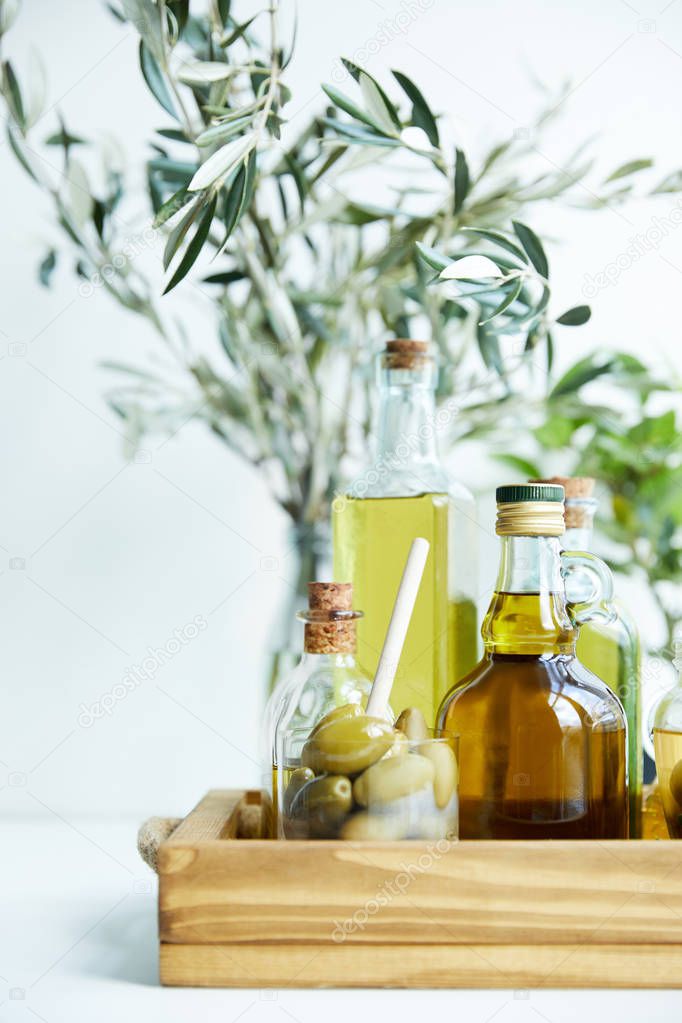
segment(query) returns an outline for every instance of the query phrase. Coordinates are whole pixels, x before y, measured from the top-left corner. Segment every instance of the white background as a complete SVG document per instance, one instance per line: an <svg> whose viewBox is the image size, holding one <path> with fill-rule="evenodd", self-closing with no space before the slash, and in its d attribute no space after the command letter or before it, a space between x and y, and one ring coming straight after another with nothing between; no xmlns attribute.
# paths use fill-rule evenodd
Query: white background
<svg viewBox="0 0 682 1023"><path fill-rule="evenodd" d="M5 497L0 522L0 587L4 679L0 739L0 804L15 857L9 888L42 885L49 905L30 924L49 923L29 964L13 940L0 966L9 986L24 987L83 938L26 1006L52 1021L63 970L80 973L82 1004L114 1018L93 985L100 976L153 984L153 900L130 896L91 937L82 937L130 888L130 877L144 874L133 850L134 822L151 813L185 813L207 787L257 783L256 739L273 618L288 590L287 526L255 473L192 422L165 444L161 437L145 444L146 461L127 464L118 425L102 396L111 379L98 362L149 357L157 344L151 331L98 292L84 299L67 265L60 266L50 292L37 285L36 266L56 237L48 202L16 165L5 142L1 147L2 303L0 311L0 386L4 423L1 453ZM417 81L435 108L452 118L466 151L479 155L493 139L524 129L541 101L532 74L556 88L568 76L575 86L565 103L565 117L544 146L541 159L558 167L581 140L596 136L601 176L629 157L655 156L658 178L682 164L682 2L676 0L542 2L345 0L342 4L300 0L297 57L290 73L291 119L321 103L318 82L333 80L339 54L362 59L380 77L396 66ZM136 179L150 130L168 122L140 81L134 33L93 2L29 0L6 45L23 78L31 44L43 53L49 80L49 104L58 104L71 130L90 138L116 138ZM562 361L598 346L619 346L667 368L678 364L682 234L673 232L593 300L593 321L565 338ZM563 241L550 246L561 308L581 302L584 273L597 274L678 203L675 195L596 213L537 210L534 223ZM91 728L78 725L79 706L95 701L196 615L204 615L209 627ZM513 998L503 993L482 994L466 1004L468 1019L566 1018L597 1003L595 996ZM278 1017L295 1003L205 993L201 1011L235 1018L242 1009ZM608 1004L623 1017L636 1008L660 1020L674 996L612 994ZM38 850L17 846L15 816L33 842L48 842L58 873L41 882ZM214 330L205 306L184 296L174 299L192 333ZM146 1013L181 1017L184 994L145 992ZM348 1003L325 1000L325 1011L349 1012L356 1003L374 1009L382 995L348 995ZM295 996L300 1020L320 1010L314 996ZM428 1004L435 1013L459 1004L455 995L439 995ZM54 898L70 868L83 880ZM54 111L35 129L38 140L55 129ZM400 995L404 1011L422 1006L422 995ZM52 149L46 170L58 174L58 150ZM482 497L489 516L491 479L485 479ZM481 492L481 480L469 474L464 482ZM646 595L635 591L630 602L644 607ZM127 826L106 823L111 816L131 821ZM145 224L140 200L136 224Z"/></svg>

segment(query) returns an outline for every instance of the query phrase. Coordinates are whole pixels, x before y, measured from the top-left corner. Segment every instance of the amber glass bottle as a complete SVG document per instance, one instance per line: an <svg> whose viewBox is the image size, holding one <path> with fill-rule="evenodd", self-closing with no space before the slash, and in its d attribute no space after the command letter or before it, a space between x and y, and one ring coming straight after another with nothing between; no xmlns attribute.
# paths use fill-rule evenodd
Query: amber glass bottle
<svg viewBox="0 0 682 1023"><path fill-rule="evenodd" d="M605 565L591 554L561 552L559 538L563 532L563 487L535 484L497 488L497 532L503 539L497 586L482 628L485 654L474 670L455 684L442 703L438 717L439 727L460 737L460 837L467 839L626 838L628 831L626 721L622 706L609 687L575 659L578 626L587 620L610 619L611 576ZM591 601L567 606L563 577L578 570L594 581Z"/></svg>

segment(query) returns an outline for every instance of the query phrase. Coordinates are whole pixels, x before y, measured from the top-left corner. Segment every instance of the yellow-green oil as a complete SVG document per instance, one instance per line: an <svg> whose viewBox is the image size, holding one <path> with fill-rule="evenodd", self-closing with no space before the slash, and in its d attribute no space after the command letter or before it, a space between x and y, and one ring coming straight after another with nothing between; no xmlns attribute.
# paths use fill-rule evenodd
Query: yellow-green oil
<svg viewBox="0 0 682 1023"><path fill-rule="evenodd" d="M397 714L408 705L418 707L432 727L440 701L453 680L467 673L477 661L477 634L476 607L472 600L452 596L448 550L451 506L448 494L425 494L414 497L382 498L341 498L334 503L333 518L334 540L334 576L336 580L353 582L354 606L365 613L357 627L357 659L365 671L374 676L406 558L413 538L422 536L429 541L430 550L391 696L391 704Z"/></svg>
<svg viewBox="0 0 682 1023"><path fill-rule="evenodd" d="M624 708L628 724L628 783L630 803L630 838L641 838L643 765L642 740L641 733L640 648L636 628L631 624L625 611L618 606L618 618L612 623L602 624L598 622L587 623L581 627L576 647L576 654L581 663L605 682L618 696Z"/></svg>

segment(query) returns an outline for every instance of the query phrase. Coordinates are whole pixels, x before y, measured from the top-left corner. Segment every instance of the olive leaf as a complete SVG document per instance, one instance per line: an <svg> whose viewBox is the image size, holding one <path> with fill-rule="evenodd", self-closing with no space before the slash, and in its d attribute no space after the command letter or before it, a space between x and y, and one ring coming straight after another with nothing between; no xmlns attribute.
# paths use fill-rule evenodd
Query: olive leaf
<svg viewBox="0 0 682 1023"><path fill-rule="evenodd" d="M160 6L150 0L122 0L123 11L125 18L135 26L142 40L155 59L161 66L165 66L165 52L164 33Z"/></svg>
<svg viewBox="0 0 682 1023"><path fill-rule="evenodd" d="M456 153L454 180L454 203L453 207L455 214L461 211L470 188L470 177L469 170L465 154L461 149L457 148Z"/></svg>
<svg viewBox="0 0 682 1023"><path fill-rule="evenodd" d="M188 273L200 253L209 231L215 211L217 200L215 195L204 211L198 223L196 231L185 252L174 274L164 290L164 295L171 291Z"/></svg>
<svg viewBox="0 0 682 1023"><path fill-rule="evenodd" d="M19 84L10 62L8 61L3 61L2 66L2 92L10 110L12 117L21 130L24 131L26 127L26 118L24 104Z"/></svg>
<svg viewBox="0 0 682 1023"><path fill-rule="evenodd" d="M250 132L228 143L220 148L201 165L192 178L188 186L188 191L200 191L227 177L239 164L253 147L256 140L254 132Z"/></svg>
<svg viewBox="0 0 682 1023"><path fill-rule="evenodd" d="M437 122L421 92L412 80L403 73L393 70L393 74L397 81L412 103L411 124L422 129L427 136L432 146L438 147L440 143Z"/></svg>
<svg viewBox="0 0 682 1023"><path fill-rule="evenodd" d="M606 178L604 183L609 183L623 178L653 166L653 160L648 158L629 161L617 168Z"/></svg>
<svg viewBox="0 0 682 1023"><path fill-rule="evenodd" d="M587 322L591 316L591 310L589 306L585 305L579 305L568 310L556 319L557 323L562 325L573 326L581 325Z"/></svg>
<svg viewBox="0 0 682 1023"><path fill-rule="evenodd" d="M539 239L533 230L526 225L517 221L512 221L512 225L517 236L523 248L531 262L539 274L546 279L549 275L549 265L542 245Z"/></svg>
<svg viewBox="0 0 682 1023"><path fill-rule="evenodd" d="M50 249L40 264L38 274L40 283L45 287L49 287L52 275L57 263L57 254L54 249Z"/></svg>
<svg viewBox="0 0 682 1023"><path fill-rule="evenodd" d="M158 62L142 38L139 45L139 56L140 66L144 79L150 90L160 104L169 114L177 119L177 113Z"/></svg>

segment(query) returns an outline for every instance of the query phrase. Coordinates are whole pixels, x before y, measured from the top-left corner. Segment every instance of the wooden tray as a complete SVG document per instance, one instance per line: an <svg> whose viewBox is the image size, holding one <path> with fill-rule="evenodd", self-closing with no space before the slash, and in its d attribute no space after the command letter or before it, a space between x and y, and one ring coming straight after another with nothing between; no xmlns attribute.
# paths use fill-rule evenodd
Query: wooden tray
<svg viewBox="0 0 682 1023"><path fill-rule="evenodd" d="M243 840L239 834L268 834L270 806L263 793L218 790L210 792L159 849L160 980L167 985L242 987L564 988L569 987L682 988L682 843L645 841L547 841L432 843L368 843Z"/></svg>

